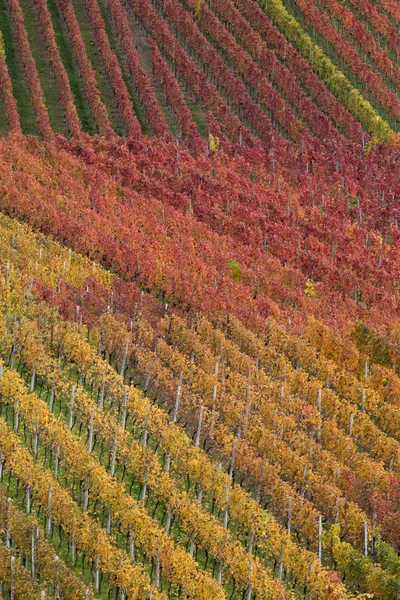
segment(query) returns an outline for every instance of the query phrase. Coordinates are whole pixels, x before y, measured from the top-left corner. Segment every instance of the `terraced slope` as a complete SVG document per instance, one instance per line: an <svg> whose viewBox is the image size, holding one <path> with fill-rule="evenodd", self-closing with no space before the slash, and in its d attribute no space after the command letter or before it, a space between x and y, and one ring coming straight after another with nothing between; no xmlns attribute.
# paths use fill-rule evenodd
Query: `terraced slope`
<svg viewBox="0 0 400 600"><path fill-rule="evenodd" d="M252 161L214 150L205 163L182 152L177 176L173 142L142 143L130 149L123 143L87 142L40 145L17 136L2 147L2 209L29 222L115 270L115 276L3 216L3 374L0 380L4 425L15 433L2 436L3 484L16 509L38 510L44 530L70 568L76 569L99 596L114 590L145 598L151 593L175 597L180 590L191 597L303 597L348 597L351 592L369 592L379 599L399 595L396 571L399 443L399 416L394 397L397 384L395 347L383 330L397 315L386 306L385 288L395 298L391 270L396 271L395 253L376 260L377 235L370 216L360 223L357 207L350 207L342 225L346 228L359 221L355 239L335 231L338 207L331 203L321 212L284 182L271 184L269 169L251 181L242 169ZM252 201L256 185L259 206L280 237L259 238ZM96 537L75 538L83 517L103 525L102 556ZM303 238L310 247L309 264L295 249L303 227L307 227L313 214L314 232ZM137 566L131 575L105 559L118 545L120 560ZM290 200L286 233L275 214L288 192ZM214 198L218 187L221 217L215 218L204 198ZM297 230L291 259L281 238ZM368 230L371 243L362 249L358 238ZM342 255L354 262L339 276ZM328 262L310 279L310 269L323 260ZM391 249L395 251L397 230L391 226ZM382 148L366 157L374 165ZM359 266L360 259L369 273L368 282ZM191 188L190 205L185 201L185 187ZM175 191L164 184L175 177ZM335 186L336 171L325 186ZM385 219L382 203L380 228Z"/></svg>
<svg viewBox="0 0 400 600"><path fill-rule="evenodd" d="M398 52L400 14L394 2L315 0L6 0L0 6L0 389L0 599L104 599L286 600L400 599L399 220Z"/></svg>
<svg viewBox="0 0 400 600"><path fill-rule="evenodd" d="M308 137L337 140L337 129L357 145L368 142L369 134L381 140L396 131L400 108L396 93L397 75L395 28L385 15L380 21L380 31L367 25L368 6L345 8L343 19L339 23L340 5L333 3L318 5L307 0L299 4L283 4L278 0L265 4L228 0L217 3L201 0L157 2L128 0L125 4L118 0L105 4L60 1L47 3L39 0L30 5L21 5L21 28L27 30L27 41L21 44L15 21L17 3L6 2L3 8L1 29L5 43L5 55L24 132L35 133L32 107L38 120L42 96L47 109L53 131L71 135L79 135L78 119L83 130L93 134L93 118L98 132L132 135L135 112L143 132L161 133L155 122L162 120L163 101L159 88L149 68L150 45L143 43L142 32L146 32L173 70L184 98L203 137L206 132L201 113L212 113L235 143L239 139L225 120L231 110L251 132L265 141L267 135L297 142L300 136L305 144ZM30 61L30 55L38 71L38 80L24 85L23 65ZM188 130L175 114L178 124L178 133L188 138ZM75 104L77 113L71 122L71 103ZM381 41L381 30L386 31L389 42ZM169 117L169 125L175 135L176 127ZM362 30L357 27L359 17Z"/></svg>

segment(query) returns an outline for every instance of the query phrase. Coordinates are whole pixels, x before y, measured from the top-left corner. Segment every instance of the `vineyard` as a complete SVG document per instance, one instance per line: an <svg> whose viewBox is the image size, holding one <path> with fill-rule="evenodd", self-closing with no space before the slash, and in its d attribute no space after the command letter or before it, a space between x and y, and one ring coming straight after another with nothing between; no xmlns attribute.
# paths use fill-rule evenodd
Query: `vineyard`
<svg viewBox="0 0 400 600"><path fill-rule="evenodd" d="M394 0L0 0L0 600L400 600L400 4Z"/></svg>

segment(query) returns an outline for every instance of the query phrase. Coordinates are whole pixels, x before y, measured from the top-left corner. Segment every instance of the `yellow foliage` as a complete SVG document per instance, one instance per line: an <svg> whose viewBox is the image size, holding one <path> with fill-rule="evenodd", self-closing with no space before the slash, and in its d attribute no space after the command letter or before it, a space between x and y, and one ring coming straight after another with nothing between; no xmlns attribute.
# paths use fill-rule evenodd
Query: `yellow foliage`
<svg viewBox="0 0 400 600"><path fill-rule="evenodd" d="M211 151L216 151L219 149L220 141L218 137L217 136L213 136L213 134L210 134L209 137L209 146Z"/></svg>
<svg viewBox="0 0 400 600"><path fill-rule="evenodd" d="M309 297L313 298L317 297L317 291L313 282L309 279L308 279L305 286L304 291L305 295L309 296Z"/></svg>
<svg viewBox="0 0 400 600"><path fill-rule="evenodd" d="M388 138L388 143L398 149L400 149L400 133L392 133Z"/></svg>
<svg viewBox="0 0 400 600"><path fill-rule="evenodd" d="M194 5L194 11L197 18L198 19L200 19L201 15L202 8L202 4L203 0L195 0Z"/></svg>

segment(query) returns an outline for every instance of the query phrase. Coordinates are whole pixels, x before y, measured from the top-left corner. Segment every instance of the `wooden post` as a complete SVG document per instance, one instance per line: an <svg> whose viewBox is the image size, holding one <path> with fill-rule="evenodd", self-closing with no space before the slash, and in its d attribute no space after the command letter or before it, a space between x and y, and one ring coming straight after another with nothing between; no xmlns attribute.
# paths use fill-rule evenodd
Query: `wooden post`
<svg viewBox="0 0 400 600"><path fill-rule="evenodd" d="M55 462L54 469L54 475L57 480L58 477L59 459L59 455L60 445L58 444L57 443L56 448Z"/></svg>
<svg viewBox="0 0 400 600"><path fill-rule="evenodd" d="M169 453L166 457L165 467L165 471L168 473L170 469L171 456Z"/></svg>
<svg viewBox="0 0 400 600"><path fill-rule="evenodd" d="M10 359L10 367L13 368L14 368L15 359L17 344L16 338L14 337Z"/></svg>
<svg viewBox="0 0 400 600"><path fill-rule="evenodd" d="M198 423L195 442L195 447L198 447L200 443L200 439L201 433L202 422L204 410L204 406L203 404L200 408L199 420Z"/></svg>
<svg viewBox="0 0 400 600"><path fill-rule="evenodd" d="M72 529L71 536L71 559L73 566L75 563L75 540L74 529Z"/></svg>
<svg viewBox="0 0 400 600"><path fill-rule="evenodd" d="M279 580L282 580L283 576L283 549L280 554L279 571Z"/></svg>
<svg viewBox="0 0 400 600"><path fill-rule="evenodd" d="M100 577L99 562L99 558L100 557L96 556L95 563L95 580L94 585L96 593L97 592L99 592L100 588Z"/></svg>
<svg viewBox="0 0 400 600"><path fill-rule="evenodd" d="M59 598L58 585L58 574L59 562L59 558L57 554L55 557L55 566L54 585L54 596L55 598Z"/></svg>
<svg viewBox="0 0 400 600"><path fill-rule="evenodd" d="M18 434L19 424L19 413L18 406L19 408L19 403L18 399L16 399L15 404L14 424L14 430L16 434Z"/></svg>
<svg viewBox="0 0 400 600"><path fill-rule="evenodd" d="M55 389L55 383L53 382L50 393L49 402L49 409L51 413L53 410L54 401Z"/></svg>
<svg viewBox="0 0 400 600"><path fill-rule="evenodd" d="M11 507L12 499L8 497L7 502L6 525L6 540L5 540L7 549L8 547L9 549L11 545L10 526L10 519Z"/></svg>
<svg viewBox="0 0 400 600"><path fill-rule="evenodd" d="M197 500L199 504L200 506L202 501L203 487L202 482L200 482L198 491Z"/></svg>
<svg viewBox="0 0 400 600"><path fill-rule="evenodd" d="M48 492L48 496L47 515L47 527L46 525L47 532L50 536L52 526L51 509L51 487L49 487Z"/></svg>
<svg viewBox="0 0 400 600"><path fill-rule="evenodd" d="M318 558L321 563L322 555L322 515L319 515L318 526Z"/></svg>
<svg viewBox="0 0 400 600"><path fill-rule="evenodd" d="M159 548L157 551L156 561L155 580L155 585L157 589L160 587L160 557Z"/></svg>
<svg viewBox="0 0 400 600"><path fill-rule="evenodd" d="M112 450L111 457L110 472L112 476L114 476L115 470L116 453L117 449L117 428L115 431L114 437Z"/></svg>
<svg viewBox="0 0 400 600"><path fill-rule="evenodd" d="M86 511L88 510L89 498L89 476L87 475L85 479L85 485L84 504L84 510Z"/></svg>
<svg viewBox="0 0 400 600"><path fill-rule="evenodd" d="M240 438L241 434L241 429L239 424L239 426L238 437L235 437L233 441L230 464L229 472L229 476L232 481L233 475L233 471L235 459L236 449L238 438Z"/></svg>
<svg viewBox="0 0 400 600"><path fill-rule="evenodd" d="M254 534L254 532L252 529L249 533L248 551L251 555L253 551Z"/></svg>
<svg viewBox="0 0 400 600"><path fill-rule="evenodd" d="M354 414L352 413L351 412L350 417L349 432L350 438L352 435L354 420Z"/></svg>
<svg viewBox="0 0 400 600"><path fill-rule="evenodd" d="M31 508L31 494L30 487L28 484L26 487L26 510L27 514L30 514Z"/></svg>
<svg viewBox="0 0 400 600"><path fill-rule="evenodd" d="M144 390L145 395L147 391L149 386L151 373L152 365L152 360L150 359L146 375Z"/></svg>
<svg viewBox="0 0 400 600"><path fill-rule="evenodd" d="M35 426L34 441L34 449L33 447L34 453L34 457L37 458L38 454L38 447L39 433L38 428L39 430L39 424L36 420Z"/></svg>
<svg viewBox="0 0 400 600"><path fill-rule="evenodd" d="M35 533L34 528L31 533L31 574L33 578L35 575Z"/></svg>
<svg viewBox="0 0 400 600"><path fill-rule="evenodd" d="M73 424L73 415L75 396L75 386L76 385L72 384L71 391L70 405L69 418L69 429L72 430Z"/></svg>
<svg viewBox="0 0 400 600"><path fill-rule="evenodd" d="M34 365L31 377L31 381L29 391L31 393L33 393L35 389L36 373L36 365ZM39 316L38 318L40 318Z"/></svg>
<svg viewBox="0 0 400 600"><path fill-rule="evenodd" d="M247 589L247 600L251 600L252 592L252 590L251 581L249 581ZM249 569L249 578L251 579L253 568L253 562L251 559Z"/></svg>
<svg viewBox="0 0 400 600"><path fill-rule="evenodd" d="M105 385L105 372L104 370L103 374L101 390L100 389L99 406L100 410L104 409L103 408L104 403Z"/></svg>
<svg viewBox="0 0 400 600"><path fill-rule="evenodd" d="M127 409L127 402L128 388L126 385L125 387L122 406L121 426L124 431L126 427Z"/></svg>
<svg viewBox="0 0 400 600"><path fill-rule="evenodd" d="M126 342L125 347L123 358L120 370L120 376L123 377L124 377L125 370L126 368L126 364L129 348L129 337Z"/></svg>
<svg viewBox="0 0 400 600"><path fill-rule="evenodd" d="M219 563L217 579L218 583L221 584L222 580L222 575L223 561L221 560L220 559Z"/></svg>
<svg viewBox="0 0 400 600"><path fill-rule="evenodd" d="M15 568L15 557L12 555L10 558L10 600L14 600L14 582L15 572L14 574Z"/></svg>
<svg viewBox="0 0 400 600"><path fill-rule="evenodd" d="M183 374L182 368L181 367L179 383L177 389L175 404L173 416L173 422L175 423L177 419L177 417L179 406L181 394L181 390Z"/></svg>
<svg viewBox="0 0 400 600"><path fill-rule="evenodd" d="M213 386L213 401L212 405L211 424L211 430L213 429L214 423L216 406L217 390L217 382L215 382ZM219 361L217 360L215 361L214 374L214 375L216 379L218 375L219 365Z"/></svg>
<svg viewBox="0 0 400 600"><path fill-rule="evenodd" d="M147 447L148 435L148 419L149 409L149 405L147 405L146 410L145 418L144 422L144 426L142 444L143 448L145 448Z"/></svg>
<svg viewBox="0 0 400 600"><path fill-rule="evenodd" d="M169 534L171 525L172 511L172 507L170 506L168 510L167 518L166 529L166 533Z"/></svg>
<svg viewBox="0 0 400 600"><path fill-rule="evenodd" d="M143 503L145 499L147 490L147 478L148 476L147 469L145 474L142 491L141 495L141 499Z"/></svg>
<svg viewBox="0 0 400 600"><path fill-rule="evenodd" d="M291 532L291 528L292 510L292 499L290 496L288 506L288 517L287 530L290 535Z"/></svg>
<svg viewBox="0 0 400 600"><path fill-rule="evenodd" d="M195 534L193 529L191 533L190 550L189 549L190 556L194 557L193 556L194 552L194 544Z"/></svg>
<svg viewBox="0 0 400 600"><path fill-rule="evenodd" d="M229 482L226 486L225 498L225 502L224 521L224 527L226 530L228 526L229 514L229 497L230 485Z"/></svg>
<svg viewBox="0 0 400 600"><path fill-rule="evenodd" d="M92 453L93 447L93 429L94 411L95 407L93 404L91 412L89 428L88 443L88 449L89 453Z"/></svg>
<svg viewBox="0 0 400 600"><path fill-rule="evenodd" d="M111 535L112 521L112 515L110 507L108 510L107 525L107 531L108 535Z"/></svg>

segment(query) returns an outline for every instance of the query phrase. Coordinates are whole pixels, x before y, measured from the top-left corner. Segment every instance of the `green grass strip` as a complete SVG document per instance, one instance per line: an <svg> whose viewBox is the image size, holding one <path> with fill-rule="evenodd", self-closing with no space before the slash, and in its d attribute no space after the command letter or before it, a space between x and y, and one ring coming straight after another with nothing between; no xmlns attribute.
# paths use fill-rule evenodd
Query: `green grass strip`
<svg viewBox="0 0 400 600"><path fill-rule="evenodd" d="M99 1L99 5L105 25L105 29L108 37L111 49L115 51L121 68L123 78L133 105L134 111L141 127L142 133L147 134L150 132L146 121L144 112L140 102L139 97L134 87L124 60L122 49L119 44L116 43L110 18L109 18L104 1Z"/></svg>
<svg viewBox="0 0 400 600"><path fill-rule="evenodd" d="M25 25L31 50L38 72L39 78L43 92L51 126L54 131L67 135L68 131L66 123L64 109L58 94L56 82L53 73L44 37L36 10L31 0L20 0L20 5L23 12Z"/></svg>
<svg viewBox="0 0 400 600"><path fill-rule="evenodd" d="M87 55L92 64L94 70L96 74L96 79L103 103L105 104L112 126L116 134L120 136L125 135L124 126L117 102L114 96L112 88L105 72L101 56L96 43L91 27L84 0L73 0L72 2L76 16L80 26L82 38L85 44Z"/></svg>
<svg viewBox="0 0 400 600"><path fill-rule="evenodd" d="M61 58L68 75L71 89L75 99L75 103L81 125L83 131L93 135L97 132L91 113L90 108L85 96L83 84L74 56L72 46L68 34L61 17L58 5L56 0L47 0L48 8L51 16L57 44L59 48Z"/></svg>

